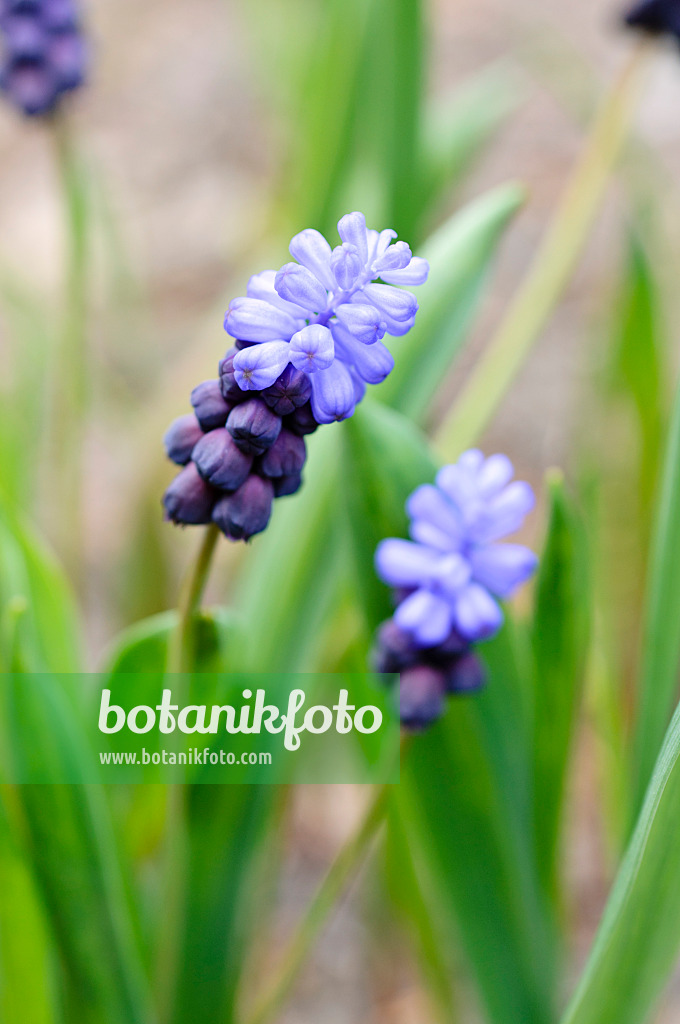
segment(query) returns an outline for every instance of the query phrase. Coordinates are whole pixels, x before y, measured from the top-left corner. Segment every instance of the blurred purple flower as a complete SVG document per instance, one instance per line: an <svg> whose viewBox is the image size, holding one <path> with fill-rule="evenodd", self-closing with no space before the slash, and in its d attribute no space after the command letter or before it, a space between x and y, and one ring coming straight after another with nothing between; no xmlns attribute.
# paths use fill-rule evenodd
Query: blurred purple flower
<svg viewBox="0 0 680 1024"><path fill-rule="evenodd" d="M3 44L3 52L0 64L0 86L12 102L28 116L48 115L55 109L62 95L77 88L83 83L86 64L86 48L79 26L77 7L74 0L0 0L0 32Z"/></svg>
<svg viewBox="0 0 680 1024"><path fill-rule="evenodd" d="M265 271L251 278L245 296L233 300L225 316L225 329L234 339L252 343L233 357L233 371L236 382L242 390L262 390L274 385L289 363L311 377L311 408L318 423L327 423L348 418L365 393L365 385L379 383L390 373L394 361L381 340L386 334L403 335L413 326L418 305L413 293L393 286L424 284L429 270L426 260L413 256L405 241L392 244L396 233L390 230L379 232L367 228L363 213L346 214L337 224L342 244L334 249L316 229L306 229L291 239L290 252L296 262L288 262L278 271Z"/></svg>
<svg viewBox="0 0 680 1024"><path fill-rule="evenodd" d="M518 529L534 504L534 494L529 484L513 481L513 466L504 454L486 458L476 449L464 453L456 464L444 467L437 475L436 485L421 485L407 501L412 541L393 538L381 542L376 553L376 568L381 578L391 586L407 590L395 613L394 622L420 646L428 649L444 641L454 629L465 641L476 642L490 637L502 626L503 614L496 598L507 598L536 570L537 555L520 544L496 543Z"/></svg>
<svg viewBox="0 0 680 1024"><path fill-rule="evenodd" d="M644 0L636 4L625 14L625 22L630 27L639 29L653 35L661 35L666 34L674 36L676 40L680 42L680 0Z"/></svg>

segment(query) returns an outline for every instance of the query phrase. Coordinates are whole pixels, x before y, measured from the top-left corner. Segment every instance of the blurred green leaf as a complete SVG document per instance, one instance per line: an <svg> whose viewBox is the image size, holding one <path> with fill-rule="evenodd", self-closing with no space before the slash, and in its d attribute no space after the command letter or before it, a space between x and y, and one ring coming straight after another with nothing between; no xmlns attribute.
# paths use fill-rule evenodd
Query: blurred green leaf
<svg viewBox="0 0 680 1024"><path fill-rule="evenodd" d="M422 212L422 154L421 139L424 89L425 39L421 0L377 0L372 31L381 41L381 46L371 48L368 58L371 68L370 90L365 99L368 105L372 100L374 134L382 139L382 178L386 183L387 192L384 215L387 223L414 246L417 228Z"/></svg>
<svg viewBox="0 0 680 1024"><path fill-rule="evenodd" d="M342 494L349 484L342 475L341 425L322 429L308 440L309 450L304 486L298 494L279 502L268 530L255 540L248 562L247 571L239 582L234 603L242 616L247 632L247 648L244 652L245 668L252 671L309 671L323 647L323 627L329 611L338 599L338 589L347 578L347 549L343 534L338 529L338 506L343 507Z"/></svg>
<svg viewBox="0 0 680 1024"><path fill-rule="evenodd" d="M680 391L679 387L671 421L656 516L648 574L637 715L634 744L633 814L639 809L677 694L680 663L680 545L676 542L680 532Z"/></svg>
<svg viewBox="0 0 680 1024"><path fill-rule="evenodd" d="M137 948L107 801L99 787L25 784L17 788L15 804L21 823L23 845L41 892L61 954L66 1018L94 1024L104 1017L113 1024L134 1024L148 1021L148 1005L139 952ZM38 539L16 521L4 514L0 520L0 582L4 612L21 598L24 613L18 618L9 649L5 645L6 669L44 672L47 668L65 672L77 667L77 634L71 596L60 569ZM37 759L62 765L65 760L77 769L87 747L76 709L58 678L46 674L38 676L40 687L23 688L20 674L3 691L5 702L3 721L10 741L6 753L22 763L28 773ZM26 699L29 689L35 699Z"/></svg>
<svg viewBox="0 0 680 1024"><path fill-rule="evenodd" d="M550 512L548 532L540 563L532 628L532 642L535 661L534 685L533 772L534 819L538 869L547 894L553 898L557 895L558 855L561 821L570 751L581 698L587 648L589 613L589 583L584 532L567 495L560 473L549 478Z"/></svg>
<svg viewBox="0 0 680 1024"><path fill-rule="evenodd" d="M223 786L195 785L173 793L177 814L181 816L180 832L170 837L184 849L169 851L180 856L178 892L169 893L170 900L179 899L178 915L181 922L176 934L177 950L171 952L177 971L162 981L170 989L160 994L171 1024L191 1024L198 1019L224 1024L234 1020L236 991L247 951L246 942L255 897L246 884L256 864L256 853L274 804L275 788L266 786ZM108 658L109 680L123 687L127 676L139 687L139 676L131 673L147 673L149 693L157 693L159 679L165 672L168 643L178 620L175 611L153 617L128 629L120 636ZM193 670L198 673L225 673L241 667L242 637L237 620L228 609L203 610L197 624L197 660ZM158 930L161 946L167 931L173 928L167 903L158 907ZM144 702L144 693L138 694L136 700Z"/></svg>
<svg viewBox="0 0 680 1024"><path fill-rule="evenodd" d="M9 508L14 511L28 506L35 489L40 453L41 427L45 417L47 374L36 375L36 365L45 365L50 348L54 341L54 326L39 297L30 290L23 281L18 280L4 267L0 267L0 304L2 321L0 325L8 353L8 362L0 407L0 447L3 454L0 463L0 493ZM30 422L31 430L25 429Z"/></svg>
<svg viewBox="0 0 680 1024"><path fill-rule="evenodd" d="M500 64L486 69L450 92L433 100L426 109L423 130L423 179L420 198L423 215L431 217L433 211L469 167L517 104L521 94L517 78L506 65Z"/></svg>
<svg viewBox="0 0 680 1024"><path fill-rule="evenodd" d="M642 445L640 454L641 468L641 504L643 513L653 494L666 408L666 389L664 381L662 327L656 283L650 262L638 237L633 233L629 239L627 268L617 300L617 321L610 365L611 385L624 394L627 400L633 403L638 418Z"/></svg>
<svg viewBox="0 0 680 1024"><path fill-rule="evenodd" d="M508 781L501 778L503 754L490 744L488 724L482 720L487 714L477 698L453 698L447 715L424 735L414 737L402 774L402 784L397 795L412 845L428 859L436 878L440 904L457 924L460 941L472 967L490 1019L495 1024L546 1024L552 1019L554 934L538 886L526 825L517 815L517 802L507 800ZM488 690L490 701L500 698L492 691L498 679L491 677Z"/></svg>
<svg viewBox="0 0 680 1024"><path fill-rule="evenodd" d="M259 884L252 876L258 847L274 805L275 788L266 786L198 786L189 788L187 799L188 870L176 992L171 1021L175 1024L193 1024L197 1020L228 1024L234 1020L237 986L242 972Z"/></svg>
<svg viewBox="0 0 680 1024"><path fill-rule="evenodd" d="M9 823L0 804L0 889L2 896L0 903L0 1020L5 1024L53 1024L57 1019L54 1010L50 960L50 941L44 914L32 875L11 837Z"/></svg>
<svg viewBox="0 0 680 1024"><path fill-rule="evenodd" d="M374 555L378 543L386 537L407 535L408 522L405 506L407 498L418 485L433 480L436 469L425 438L411 422L399 413L374 401L361 405L343 429L344 451L343 476L353 483L345 491L359 598L363 600L370 629L391 614L392 606L389 590L376 575L374 568Z"/></svg>
<svg viewBox="0 0 680 1024"><path fill-rule="evenodd" d="M589 959L577 991L563 1019L563 1024L641 1024L649 1020L662 987L676 961L680 944L680 794L680 711L675 714L665 740L632 838L614 885Z"/></svg>
<svg viewBox="0 0 680 1024"><path fill-rule="evenodd" d="M78 622L72 593L59 564L41 539L28 527L0 507L0 610L5 626L0 637L0 658L6 670L13 668L12 660L20 650L21 666L36 670L77 671L80 663ZM23 607L7 636L7 618L12 616L12 606L17 607L17 599Z"/></svg>
<svg viewBox="0 0 680 1024"><path fill-rule="evenodd" d="M380 388L380 399L419 422L429 419L433 397L459 351L478 305L491 263L508 223L523 202L523 190L515 185L507 185L484 195L458 212L425 243L421 254L429 260L431 269L427 283L419 289L418 300L420 308L414 328L406 337L392 339L389 346L395 357L395 368Z"/></svg>
<svg viewBox="0 0 680 1024"><path fill-rule="evenodd" d="M120 676L137 673L155 673L157 678L166 672L168 641L178 622L177 612L172 610L145 619L124 630L115 640L105 659L105 669L110 676ZM238 632L238 623L233 613L226 608L202 609L197 625L196 649L197 659L194 671L207 673L225 671L230 668L236 642L235 636Z"/></svg>
<svg viewBox="0 0 680 1024"><path fill-rule="evenodd" d="M443 1024L453 1024L460 1019L454 995L451 957L452 935L443 925L436 890L422 863L416 864L400 814L399 805L393 800L388 813L385 866L386 884L391 902L407 925L415 940L421 971L438 1009L438 1015Z"/></svg>

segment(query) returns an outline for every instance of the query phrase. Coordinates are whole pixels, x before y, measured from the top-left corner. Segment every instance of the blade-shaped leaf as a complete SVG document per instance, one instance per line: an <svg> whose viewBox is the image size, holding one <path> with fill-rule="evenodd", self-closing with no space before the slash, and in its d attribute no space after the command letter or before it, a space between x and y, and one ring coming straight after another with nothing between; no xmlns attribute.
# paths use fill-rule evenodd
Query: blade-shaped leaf
<svg viewBox="0 0 680 1024"><path fill-rule="evenodd" d="M272 522L264 536L256 538L245 575L236 594L235 604L243 618L247 635L246 665L251 671L309 671L322 647L322 628L328 611L337 599L339 585L346 580L346 548L336 519L343 489L348 486L341 471L341 425L321 430L311 438L304 486L298 494L277 504Z"/></svg>
<svg viewBox="0 0 680 1024"><path fill-rule="evenodd" d="M436 468L424 437L412 423L399 413L372 401L361 406L343 430L345 466L344 476L353 482L345 491L359 596L363 601L370 628L391 614L390 590L378 579L373 566L374 555L378 543L385 538L407 536L406 499L418 485L433 480Z"/></svg>
<svg viewBox="0 0 680 1024"><path fill-rule="evenodd" d="M423 130L423 182L421 197L425 202L424 214L429 214L443 199L453 184L457 184L467 169L517 104L520 97L520 91L516 77L507 66L501 64L485 69L460 87L442 97L436 97L425 111Z"/></svg>
<svg viewBox="0 0 680 1024"><path fill-rule="evenodd" d="M496 1024L546 1024L552 1019L554 938L536 878L525 824L518 818L514 801L506 800L506 783L499 777L498 752L489 746L483 708L475 697L452 699L447 716L423 736L415 737L402 770L402 784L397 798L402 804L402 820L408 825L410 842L427 858L437 879L440 903L458 924L458 933L485 1002L490 1021ZM495 684L491 677L489 694Z"/></svg>
<svg viewBox="0 0 680 1024"><path fill-rule="evenodd" d="M20 599L23 610L17 621L9 644L20 644L24 666L38 670L45 669L65 672L78 670L80 660L78 626L74 600L63 572L44 542L29 528L0 508L0 608L6 610L10 604ZM6 668L11 668L12 651L2 651L3 644L0 636L0 652Z"/></svg>
<svg viewBox="0 0 680 1024"><path fill-rule="evenodd" d="M558 864L557 860L560 826L569 756L581 695L587 643L589 586L583 530L566 494L561 476L556 474L549 480L550 514L547 538L541 559L532 630L532 640L535 662L533 757L534 822L538 868L547 893L556 896Z"/></svg>
<svg viewBox="0 0 680 1024"><path fill-rule="evenodd" d="M680 531L680 387L676 398L667 444L651 552L643 633L642 659L638 699L639 703L634 746L634 779L633 812L640 807L656 756L677 697L678 673L680 666L680 546L677 541Z"/></svg>
<svg viewBox="0 0 680 1024"><path fill-rule="evenodd" d="M643 1024L648 1021L663 985L675 963L680 945L680 795L680 714L679 710L673 719L658 759L636 827L610 896L589 960L577 991L563 1019L563 1024Z"/></svg>
<svg viewBox="0 0 680 1024"><path fill-rule="evenodd" d="M398 409L418 422L426 421L433 396L462 344L481 295L482 287L507 224L520 207L524 194L520 186L508 185L495 190L474 201L457 213L432 235L422 248L421 254L429 260L431 269L427 283L418 292L419 310L414 328L406 337L392 339L389 344L395 358L395 368L380 389L380 400Z"/></svg>
<svg viewBox="0 0 680 1024"><path fill-rule="evenodd" d="M2 896L0 903L0 1020L5 1024L52 1024L56 1019L50 973L50 942L48 928L31 872L10 834L10 826L0 805L0 889Z"/></svg>
<svg viewBox="0 0 680 1024"><path fill-rule="evenodd" d="M168 930L174 929L171 939L178 947L170 952L174 969L171 977L164 978L161 999L173 1024L189 1024L197 1019L226 1023L234 1019L236 991L247 950L245 945L257 887L251 892L246 885L255 865L258 846L274 804L277 789L267 786L228 786L196 785L174 794L177 813L182 816L182 832L186 845L184 861L178 867L181 876L180 927L171 919L168 904L159 907L157 927L162 947ZM120 689L125 686L127 677L139 688L139 673L144 673L150 695L157 695L159 680L165 673L168 643L178 620L175 611L156 616L126 630L115 645L109 660L109 681ZM196 673L225 673L241 667L242 636L238 622L227 609L204 610L197 624ZM136 699L143 702L146 698L142 692ZM169 893L170 901L178 894Z"/></svg>

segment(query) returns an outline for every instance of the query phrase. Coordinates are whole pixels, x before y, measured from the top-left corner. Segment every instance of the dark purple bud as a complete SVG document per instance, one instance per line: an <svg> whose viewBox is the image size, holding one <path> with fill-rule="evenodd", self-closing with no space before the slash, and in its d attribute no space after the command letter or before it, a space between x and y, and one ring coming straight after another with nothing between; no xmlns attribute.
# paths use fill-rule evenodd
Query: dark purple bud
<svg viewBox="0 0 680 1024"><path fill-rule="evenodd" d="M224 426L232 406L223 399L218 380L209 380L201 383L193 389L190 400L202 429L206 432Z"/></svg>
<svg viewBox="0 0 680 1024"><path fill-rule="evenodd" d="M413 665L421 656L421 652L414 644L412 638L399 627L393 619L389 619L381 624L377 633L376 642L372 655L372 660L375 671L381 673L392 673L399 672Z"/></svg>
<svg viewBox="0 0 680 1024"><path fill-rule="evenodd" d="M272 481L252 473L238 490L233 494L222 497L216 504L213 511L213 520L228 538L234 540L246 540L265 529L270 519L274 494Z"/></svg>
<svg viewBox="0 0 680 1024"><path fill-rule="evenodd" d="M237 445L244 453L256 456L262 454L272 446L278 437L281 430L281 418L275 415L263 401L257 398L252 398L237 406L231 411L227 420L227 427Z"/></svg>
<svg viewBox="0 0 680 1024"><path fill-rule="evenodd" d="M36 116L44 114L52 110L57 100L57 88L52 74L42 62L24 61L14 61L2 74L2 88L16 105L27 115Z"/></svg>
<svg viewBox="0 0 680 1024"><path fill-rule="evenodd" d="M301 473L306 459L306 446L303 438L296 435L285 429L282 429L277 439L268 451L262 456L258 468L265 476L273 477L290 476Z"/></svg>
<svg viewBox="0 0 680 1024"><path fill-rule="evenodd" d="M319 425L313 415L310 403L299 407L292 413L286 417L285 424L286 428L301 436L313 433L317 429Z"/></svg>
<svg viewBox="0 0 680 1024"><path fill-rule="evenodd" d="M252 346L258 342L245 341L236 339L238 340L234 340L234 347L239 351Z"/></svg>
<svg viewBox="0 0 680 1024"><path fill-rule="evenodd" d="M484 665L478 655L472 651L469 651L458 658L454 660L447 672L447 690L451 693L471 693L479 690L484 687L487 679L487 673Z"/></svg>
<svg viewBox="0 0 680 1024"><path fill-rule="evenodd" d="M443 714L446 688L446 677L442 672L427 665L419 664L402 672L400 677L399 696L400 719L403 726L415 730L423 729L435 722Z"/></svg>
<svg viewBox="0 0 680 1024"><path fill-rule="evenodd" d="M232 347L226 354L219 364L219 380L221 392L226 401L234 405L246 401L252 396L252 392L241 389L235 379L233 368L233 361L238 350Z"/></svg>
<svg viewBox="0 0 680 1024"><path fill-rule="evenodd" d="M302 484L302 473L297 473L290 475L286 475L273 479L274 493L276 498L287 496L297 493Z"/></svg>
<svg viewBox="0 0 680 1024"><path fill-rule="evenodd" d="M194 414L188 414L174 420L166 432L163 441L168 458L179 465L185 465L189 462L193 450L196 444L204 435Z"/></svg>
<svg viewBox="0 0 680 1024"><path fill-rule="evenodd" d="M163 500L167 519L179 524L192 525L200 525L210 523L216 497L216 493L200 476L192 461L175 478L166 491Z"/></svg>
<svg viewBox="0 0 680 1024"><path fill-rule="evenodd" d="M625 16L625 23L630 27L640 29L651 34L658 35L666 33L680 39L680 5L677 0L643 0L635 5Z"/></svg>
<svg viewBox="0 0 680 1024"><path fill-rule="evenodd" d="M436 664L440 664L445 665L454 659L465 653L469 648L469 642L463 639L454 628L445 641L435 647L427 649L427 656L428 660Z"/></svg>
<svg viewBox="0 0 680 1024"><path fill-rule="evenodd" d="M294 410L307 404L311 397L311 383L308 375L297 369L291 364L288 365L275 383L262 392L262 397L269 407L280 416L284 416L294 412Z"/></svg>
<svg viewBox="0 0 680 1024"><path fill-rule="evenodd" d="M235 491L244 483L250 472L253 458L239 450L228 430L223 427L202 435L201 439L193 450L192 458L201 476L218 489L228 491Z"/></svg>
<svg viewBox="0 0 680 1024"><path fill-rule="evenodd" d="M41 4L41 0L5 0L5 7L8 13L40 13Z"/></svg>

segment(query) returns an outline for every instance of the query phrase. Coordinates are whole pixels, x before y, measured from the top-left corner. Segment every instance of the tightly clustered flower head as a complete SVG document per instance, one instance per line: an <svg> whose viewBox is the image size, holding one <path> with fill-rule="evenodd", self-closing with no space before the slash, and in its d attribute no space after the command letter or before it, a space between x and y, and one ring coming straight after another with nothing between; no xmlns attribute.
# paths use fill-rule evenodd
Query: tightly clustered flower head
<svg viewBox="0 0 680 1024"><path fill-rule="evenodd" d="M680 44L680 0L642 0L632 7L625 15L625 22L629 27L641 30L651 35L672 35Z"/></svg>
<svg viewBox="0 0 680 1024"><path fill-rule="evenodd" d="M176 523L196 525L214 521L231 540L245 540L267 528L274 498L295 493L300 488L306 452L304 437L320 425L350 418L369 384L380 384L392 370L393 359L382 338L406 334L413 325L418 305L412 292L396 286L424 284L429 270L426 260L413 256L405 242L394 242L396 232L368 230L363 213L345 215L338 224L341 243L334 250L320 232L307 228L292 239L289 250L296 262L252 276L245 296L232 300L225 316L225 330L235 341L219 364L219 379L201 383L192 393L193 414L174 421L165 436L168 458L185 467L169 487L163 499L167 517Z"/></svg>
<svg viewBox="0 0 680 1024"><path fill-rule="evenodd" d="M0 0L0 29L2 37L3 51L0 73L0 85L7 96L24 114L32 116L43 115L53 112L63 95L78 88L84 81L86 59L85 46L79 23L77 6L74 0Z"/></svg>
<svg viewBox="0 0 680 1024"><path fill-rule="evenodd" d="M476 449L464 453L457 463L440 469L434 485L422 485L407 499L411 540L392 538L382 541L376 552L377 574L396 591L397 607L393 618L383 625L378 636L376 666L381 672L401 672L400 699L402 722L416 727L428 724L441 714L446 692L467 692L483 684L483 669L471 646L496 634L503 622L503 613L497 599L506 599L536 570L537 556L525 545L498 542L518 530L536 500L529 484L512 480L515 471L505 455L486 457Z"/></svg>

